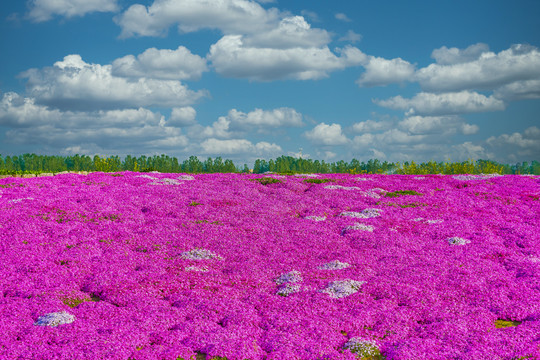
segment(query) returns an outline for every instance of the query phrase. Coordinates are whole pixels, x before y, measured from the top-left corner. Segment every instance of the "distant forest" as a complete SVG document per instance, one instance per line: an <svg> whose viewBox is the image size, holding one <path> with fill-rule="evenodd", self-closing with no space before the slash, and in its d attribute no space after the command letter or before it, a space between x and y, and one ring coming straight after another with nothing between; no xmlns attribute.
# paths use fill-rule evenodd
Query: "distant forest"
<svg viewBox="0 0 540 360"><path fill-rule="evenodd" d="M540 162L536 161L519 163L513 165L501 164L488 160L470 160L463 162L438 162L430 161L426 163L405 162L397 163L382 162L371 159L366 163L353 159L349 162L342 161L332 162L282 156L268 161L260 159L256 160L251 168L246 164L239 166L235 165L232 160L224 160L220 157L209 158L202 162L194 155L181 162L175 157L171 157L166 155L142 156L137 157L128 155L123 160L118 156L101 157L97 155L92 157L86 155L62 156L53 156L30 154L3 157L0 153L0 175L12 175L30 173L56 173L66 171L89 171L115 172L126 171L145 172L156 171L167 173L258 173L272 172L285 174L306 173L395 174L478 174L482 173L515 174L531 174L540 175Z"/></svg>

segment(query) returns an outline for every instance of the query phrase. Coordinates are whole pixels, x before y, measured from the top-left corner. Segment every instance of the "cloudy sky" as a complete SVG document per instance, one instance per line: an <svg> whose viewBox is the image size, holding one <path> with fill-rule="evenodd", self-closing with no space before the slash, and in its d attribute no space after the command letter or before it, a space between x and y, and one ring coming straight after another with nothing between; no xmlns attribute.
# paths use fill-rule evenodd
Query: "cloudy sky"
<svg viewBox="0 0 540 360"><path fill-rule="evenodd" d="M0 10L0 155L15 155L29 152L51 155L143 155L166 154L183 159L191 155L229 158L239 164L286 155L331 161L343 160L418 161L458 161L488 159L503 163L540 160L540 2L536 0L443 0L330 1L316 0L3 0Z"/></svg>

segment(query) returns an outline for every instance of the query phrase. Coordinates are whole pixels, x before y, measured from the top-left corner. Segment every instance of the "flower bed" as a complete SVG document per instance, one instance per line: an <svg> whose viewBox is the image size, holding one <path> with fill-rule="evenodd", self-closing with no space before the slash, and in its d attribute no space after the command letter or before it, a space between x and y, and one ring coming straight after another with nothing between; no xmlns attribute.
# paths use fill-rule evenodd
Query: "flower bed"
<svg viewBox="0 0 540 360"><path fill-rule="evenodd" d="M306 181L306 176L285 176L276 181L252 181L263 176L239 174L206 174L192 175L120 173L63 174L50 177L0 179L0 359L208 359L220 357L230 360L337 359L377 358L394 359L520 359L540 357L540 176L363 175L323 175L328 181Z"/></svg>

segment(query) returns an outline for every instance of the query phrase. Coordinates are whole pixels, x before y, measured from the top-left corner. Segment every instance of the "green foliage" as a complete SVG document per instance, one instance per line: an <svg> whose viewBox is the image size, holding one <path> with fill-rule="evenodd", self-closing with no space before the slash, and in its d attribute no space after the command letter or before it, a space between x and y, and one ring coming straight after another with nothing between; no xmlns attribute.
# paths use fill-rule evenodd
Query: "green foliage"
<svg viewBox="0 0 540 360"><path fill-rule="evenodd" d="M415 192L416 191L406 190L401 190L393 192L388 192L383 196L388 197L398 197L404 195L423 195L423 194Z"/></svg>
<svg viewBox="0 0 540 360"><path fill-rule="evenodd" d="M191 201L191 203L187 206L195 206L202 205L202 204L195 201Z"/></svg>
<svg viewBox="0 0 540 360"><path fill-rule="evenodd" d="M243 168L237 168L232 160L224 160L220 157L209 158L202 163L196 156L192 156L180 163L177 158L162 154L149 157L143 155L138 157L127 155L123 160L118 156L101 157L97 155L92 158L88 155L58 156L53 156L29 154L0 157L0 175L7 175L14 176L28 174L37 174L46 172L55 173L66 171L92 171L115 172L126 171L145 172L158 171L164 173L222 173L251 172L248 166L244 164ZM342 160L332 163L316 160L282 156L271 160L257 159L253 167L253 173L258 174L269 172L281 173L289 175L303 173L391 174L489 174L493 173L504 174L531 174L540 175L540 162L536 161L517 163L513 165L505 165L489 160L480 159L475 162L471 159L464 162L436 162L432 160L426 163L407 162L390 163L386 161L382 163L376 159L371 159L366 163L353 159L348 163Z"/></svg>
<svg viewBox="0 0 540 360"><path fill-rule="evenodd" d="M323 183L334 182L337 180L331 179L306 179L302 182L309 183L319 184Z"/></svg>
<svg viewBox="0 0 540 360"><path fill-rule="evenodd" d="M498 328L514 327L519 325L523 322L517 321L513 321L507 320L499 319L495 321L495 327Z"/></svg>
<svg viewBox="0 0 540 360"><path fill-rule="evenodd" d="M263 177L265 178L250 179L250 181L256 181L262 184L263 185L267 185L275 183L282 183L282 181L281 180L269 177Z"/></svg>

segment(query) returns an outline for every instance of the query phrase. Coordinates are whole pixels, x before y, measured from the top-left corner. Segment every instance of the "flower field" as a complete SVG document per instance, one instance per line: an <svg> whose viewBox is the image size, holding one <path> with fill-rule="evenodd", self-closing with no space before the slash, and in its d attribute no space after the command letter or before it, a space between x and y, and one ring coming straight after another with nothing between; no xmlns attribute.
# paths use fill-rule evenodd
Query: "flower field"
<svg viewBox="0 0 540 360"><path fill-rule="evenodd" d="M179 174L121 172L117 173L64 174L48 177L0 179L0 359L184 359L273 360L404 359L508 359L540 359L540 176L494 175L317 175Z"/></svg>

